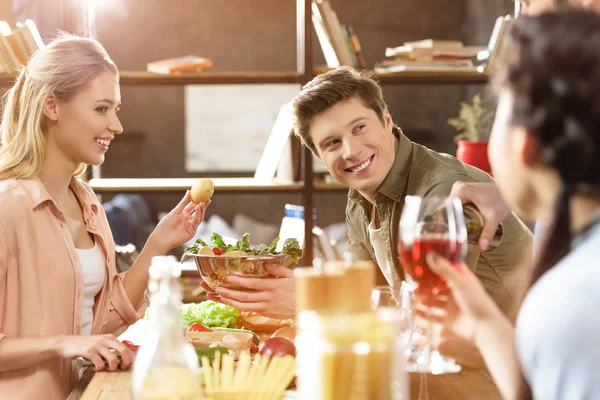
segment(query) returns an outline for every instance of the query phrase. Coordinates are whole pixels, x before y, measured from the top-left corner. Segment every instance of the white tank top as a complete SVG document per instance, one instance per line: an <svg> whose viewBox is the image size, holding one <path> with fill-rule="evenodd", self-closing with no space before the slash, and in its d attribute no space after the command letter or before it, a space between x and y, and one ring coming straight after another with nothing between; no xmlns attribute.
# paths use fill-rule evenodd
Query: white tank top
<svg viewBox="0 0 600 400"><path fill-rule="evenodd" d="M96 295L100 292L106 278L106 267L103 255L99 246L96 243L92 249L76 249L82 269L83 275L83 289L82 322L81 335L90 335L92 327L93 315L93 309Z"/></svg>
<svg viewBox="0 0 600 400"><path fill-rule="evenodd" d="M393 263L390 263L383 236L382 228L375 228L375 216L376 210L373 208L373 217L368 227L368 230L372 247L374 251L377 263L388 283L393 289L400 290L401 280L396 271Z"/></svg>

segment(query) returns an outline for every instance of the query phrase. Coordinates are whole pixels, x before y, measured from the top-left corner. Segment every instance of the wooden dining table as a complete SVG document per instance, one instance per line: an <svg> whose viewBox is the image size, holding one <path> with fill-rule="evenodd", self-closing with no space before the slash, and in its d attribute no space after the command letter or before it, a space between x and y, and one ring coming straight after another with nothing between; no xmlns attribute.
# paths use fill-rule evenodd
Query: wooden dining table
<svg viewBox="0 0 600 400"><path fill-rule="evenodd" d="M457 374L427 375L427 382L430 400L500 400L501 396L489 374L485 370L466 368ZM66 400L109 400L114 399L125 400L132 399L131 392L131 371L101 372L95 372L92 368L88 368L84 373L77 386ZM419 399L420 374L410 374L411 399ZM297 398L290 395L283 399L292 399Z"/></svg>

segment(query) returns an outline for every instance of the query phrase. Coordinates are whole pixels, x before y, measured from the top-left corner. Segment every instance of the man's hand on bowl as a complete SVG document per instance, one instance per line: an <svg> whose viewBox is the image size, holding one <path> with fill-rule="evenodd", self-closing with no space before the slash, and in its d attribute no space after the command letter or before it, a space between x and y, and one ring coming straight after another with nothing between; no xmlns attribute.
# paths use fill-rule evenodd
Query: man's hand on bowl
<svg viewBox="0 0 600 400"><path fill-rule="evenodd" d="M237 290L220 287L212 291L204 281L200 285L206 290L208 299L232 306L242 311L256 312L267 317L281 319L295 318L295 288L292 270L278 264L269 263L264 266L269 273L277 278L252 278L233 276L228 276L227 283L244 289Z"/></svg>

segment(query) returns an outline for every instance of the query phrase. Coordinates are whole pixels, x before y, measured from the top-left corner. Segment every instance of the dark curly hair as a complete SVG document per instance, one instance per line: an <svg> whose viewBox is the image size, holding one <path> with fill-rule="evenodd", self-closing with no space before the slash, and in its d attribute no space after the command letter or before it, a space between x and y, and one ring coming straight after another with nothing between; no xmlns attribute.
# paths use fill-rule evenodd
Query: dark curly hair
<svg viewBox="0 0 600 400"><path fill-rule="evenodd" d="M544 244L535 266L531 280L532 284L561 260L571 249L570 199L573 194L600 199L600 15L580 10L572 10L519 18L509 31L502 57L502 67L496 77L496 87L510 90L514 97L511 124L526 128L535 137L537 144L536 155L537 161L555 170L561 178L561 188L555 205L553 225L546 228ZM519 398L531 398L530 387L523 381Z"/></svg>
<svg viewBox="0 0 600 400"><path fill-rule="evenodd" d="M580 10L570 10L559 13L548 13L533 17L521 17L511 28L503 54L503 67L497 78L497 86L509 89L514 95L512 124L524 127L535 136L538 145L537 157L540 162L556 170L562 181L555 212L554 224L547 232L545 245L533 273L532 284L569 252L571 243L569 201L572 193L598 197L600 185L600 15Z"/></svg>

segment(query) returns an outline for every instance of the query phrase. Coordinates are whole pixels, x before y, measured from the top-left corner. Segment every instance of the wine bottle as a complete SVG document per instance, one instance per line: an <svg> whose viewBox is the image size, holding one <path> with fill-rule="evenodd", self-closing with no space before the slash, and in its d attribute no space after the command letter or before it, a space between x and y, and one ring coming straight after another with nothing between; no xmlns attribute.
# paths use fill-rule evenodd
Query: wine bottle
<svg viewBox="0 0 600 400"><path fill-rule="evenodd" d="M472 203L463 204L463 212L467 229L467 234L468 242L472 244L477 244L484 228L485 221L482 215L476 206ZM503 235L503 227L501 222L496 228L493 238L489 242L490 247L496 247L500 245Z"/></svg>

